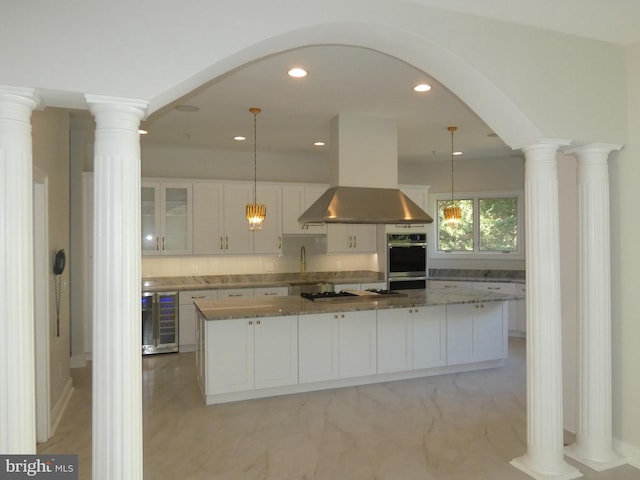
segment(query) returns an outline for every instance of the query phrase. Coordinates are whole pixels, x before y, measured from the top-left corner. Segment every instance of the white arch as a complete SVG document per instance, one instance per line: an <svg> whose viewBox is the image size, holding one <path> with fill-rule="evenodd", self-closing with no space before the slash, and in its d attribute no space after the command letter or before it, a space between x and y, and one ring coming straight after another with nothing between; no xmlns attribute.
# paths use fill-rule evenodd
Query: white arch
<svg viewBox="0 0 640 480"><path fill-rule="evenodd" d="M464 102L506 143L511 146L526 144L541 138L541 131L524 114L515 103L469 63L442 46L420 36L379 24L345 22L341 23L330 23L292 30L284 34L262 40L215 63L150 100L150 113L156 111L173 101L218 77L256 60L288 50L315 45L342 45L368 48L394 57L428 73L448 88Z"/></svg>

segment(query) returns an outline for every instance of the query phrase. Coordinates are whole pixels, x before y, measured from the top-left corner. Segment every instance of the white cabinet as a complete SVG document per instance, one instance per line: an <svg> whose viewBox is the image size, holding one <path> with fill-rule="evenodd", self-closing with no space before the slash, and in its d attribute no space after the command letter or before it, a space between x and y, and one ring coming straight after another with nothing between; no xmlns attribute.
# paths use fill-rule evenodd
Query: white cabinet
<svg viewBox="0 0 640 480"><path fill-rule="evenodd" d="M518 284L516 288L516 292L521 298L516 299L509 302L509 335L516 336L522 337L526 336L526 286L523 284Z"/></svg>
<svg viewBox="0 0 640 480"><path fill-rule="evenodd" d="M143 255L184 255L192 253L192 239L191 184L143 182L141 190L141 250Z"/></svg>
<svg viewBox="0 0 640 480"><path fill-rule="evenodd" d="M248 298L254 298L254 288L226 288L217 290L218 298L222 299L223 298L239 298L243 297Z"/></svg>
<svg viewBox="0 0 640 480"><path fill-rule="evenodd" d="M400 309L379 310L377 316L377 353L378 373L387 373L412 370L413 366L413 331L412 324L414 308Z"/></svg>
<svg viewBox="0 0 640 480"><path fill-rule="evenodd" d="M478 303L447 305L447 364L452 365L506 358L508 353L507 346L507 333L505 329L505 322L503 311L506 307L506 302L482 302Z"/></svg>
<svg viewBox="0 0 640 480"><path fill-rule="evenodd" d="M473 288L473 283L465 281L459 281L437 280L429 280L428 284L429 288L457 289L468 289Z"/></svg>
<svg viewBox="0 0 640 480"><path fill-rule="evenodd" d="M284 296L288 296L288 287L257 287L253 289L253 296L256 298L261 297Z"/></svg>
<svg viewBox="0 0 640 480"><path fill-rule="evenodd" d="M365 283L335 283L333 288L337 291L348 290L356 290L379 289L386 289L387 287L386 282L369 282Z"/></svg>
<svg viewBox="0 0 640 480"><path fill-rule="evenodd" d="M253 253L253 236L248 227L246 216L246 204L253 202L253 184L247 183L234 183L205 182L194 184L193 220L194 224L194 254L244 254Z"/></svg>
<svg viewBox="0 0 640 480"><path fill-rule="evenodd" d="M292 316L249 319L220 320L207 322L200 318L199 322L204 322L206 333L205 360L205 393L211 395L296 384L298 380L297 335L297 316Z"/></svg>
<svg viewBox="0 0 640 480"><path fill-rule="evenodd" d="M446 365L447 318L445 305L439 305L433 306L414 308L412 320L413 334L412 341L413 345L412 349L413 353L413 368L417 369L437 367Z"/></svg>
<svg viewBox="0 0 640 480"><path fill-rule="evenodd" d="M307 383L331 380L339 378L339 321L337 314L331 313L300 315L298 319L299 351L299 383Z"/></svg>
<svg viewBox="0 0 640 480"><path fill-rule="evenodd" d="M179 351L182 352L194 351L196 343L196 318L197 320L196 308L193 302L199 299L214 299L218 298L216 290L200 290L186 291L179 291Z"/></svg>
<svg viewBox="0 0 640 480"><path fill-rule="evenodd" d="M254 253L261 254L282 254L282 214L281 195L282 189L280 185L264 184L258 184L257 189L257 202L266 205L266 217L261 230L253 231L253 237Z"/></svg>
<svg viewBox="0 0 640 480"><path fill-rule="evenodd" d="M307 383L376 374L376 364L376 311L359 311L355 312L317 314L299 315L299 383Z"/></svg>
<svg viewBox="0 0 640 480"><path fill-rule="evenodd" d="M388 373L442 366L446 364L446 310L444 306L432 306L428 307L414 307L407 309L378 310L378 373Z"/></svg>
<svg viewBox="0 0 640 480"><path fill-rule="evenodd" d="M426 212L428 204L428 197L430 186L410 185L400 185L399 188L406 196ZM426 224L390 224L386 226L386 232L391 233L406 233L417 232L422 233L426 231Z"/></svg>
<svg viewBox="0 0 640 480"><path fill-rule="evenodd" d="M310 185L283 185L282 190L282 230L284 234L326 234L326 224L310 225L303 225L298 222L298 217L326 191L327 185Z"/></svg>
<svg viewBox="0 0 640 480"><path fill-rule="evenodd" d="M359 253L376 252L377 245L376 226L369 224L329 224L327 227L327 253Z"/></svg>
<svg viewBox="0 0 640 480"><path fill-rule="evenodd" d="M377 369L376 360L376 311L353 311L339 314L340 327L339 336L339 364L340 378L345 378L376 374Z"/></svg>

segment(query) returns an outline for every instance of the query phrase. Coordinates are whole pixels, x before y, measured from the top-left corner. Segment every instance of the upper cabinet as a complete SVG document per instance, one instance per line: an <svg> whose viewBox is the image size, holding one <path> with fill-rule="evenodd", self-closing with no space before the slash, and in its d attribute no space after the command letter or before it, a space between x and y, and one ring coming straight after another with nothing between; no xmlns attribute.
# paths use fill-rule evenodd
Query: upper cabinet
<svg viewBox="0 0 640 480"><path fill-rule="evenodd" d="M376 225L370 224L331 224L327 226L327 253L359 253L376 252L377 243L376 232Z"/></svg>
<svg viewBox="0 0 640 480"><path fill-rule="evenodd" d="M258 184L257 189L257 202L266 205L266 217L261 230L253 232L254 238L254 253L261 254L278 254L282 253L282 206L281 197L282 187L278 184Z"/></svg>
<svg viewBox="0 0 640 480"><path fill-rule="evenodd" d="M406 196L424 210L427 211L428 203L428 197L430 186L410 185L400 185L399 188ZM426 224L391 224L386 227L386 232L405 233L415 231L424 232L426 228Z"/></svg>
<svg viewBox="0 0 640 480"><path fill-rule="evenodd" d="M141 193L141 246L143 255L183 255L192 253L192 239L191 184L171 183L143 182Z"/></svg>
<svg viewBox="0 0 640 480"><path fill-rule="evenodd" d="M235 183L203 182L194 184L193 189L194 254L200 255L219 254L244 254L253 253L253 237L248 227L246 217L246 204L253 202L253 184L247 183Z"/></svg>
<svg viewBox="0 0 640 480"><path fill-rule="evenodd" d="M327 229L325 224L313 225L303 225L298 222L299 216L321 196L327 189L327 185L312 185L283 185L282 190L282 232L285 234L325 234Z"/></svg>

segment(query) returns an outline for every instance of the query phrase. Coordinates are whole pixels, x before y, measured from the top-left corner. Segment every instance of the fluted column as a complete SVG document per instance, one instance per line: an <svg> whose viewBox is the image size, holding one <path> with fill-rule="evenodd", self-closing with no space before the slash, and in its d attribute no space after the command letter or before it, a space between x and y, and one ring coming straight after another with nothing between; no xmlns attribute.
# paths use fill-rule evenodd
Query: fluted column
<svg viewBox="0 0 640 480"><path fill-rule="evenodd" d="M94 276L93 317L93 480L138 480L143 478L141 354L140 219L140 146L138 129L147 107L146 102L126 99L87 95L86 100L96 121L94 156Z"/></svg>
<svg viewBox="0 0 640 480"><path fill-rule="evenodd" d="M40 104L34 89L0 86L0 309L0 337L2 344L0 351L0 442L0 452L7 454L33 454L36 450L35 407L33 276L33 179L31 121L32 111Z"/></svg>
<svg viewBox="0 0 640 480"><path fill-rule="evenodd" d="M527 314L527 451L524 456L512 460L512 465L536 479L570 479L582 476L580 472L564 461L563 434L561 304L559 227L558 183L556 154L559 146L568 142L557 140L545 140L520 147L525 152L525 210L526 232Z"/></svg>
<svg viewBox="0 0 640 480"><path fill-rule="evenodd" d="M591 144L582 147L564 150L576 156L578 168L579 249L578 302L578 381L577 430L575 443L564 450L567 455L597 471L606 470L627 462L613 450L612 437L611 315L610 280L610 228L608 156L611 151L620 149L621 145Z"/></svg>

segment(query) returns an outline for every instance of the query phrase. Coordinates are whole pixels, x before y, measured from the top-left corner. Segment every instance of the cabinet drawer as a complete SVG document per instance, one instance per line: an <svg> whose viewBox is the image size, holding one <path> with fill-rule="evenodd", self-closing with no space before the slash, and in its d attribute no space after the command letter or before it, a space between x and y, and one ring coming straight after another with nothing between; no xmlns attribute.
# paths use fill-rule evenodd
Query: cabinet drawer
<svg viewBox="0 0 640 480"><path fill-rule="evenodd" d="M491 291L497 293L512 294L516 294L516 283L500 282L473 282L473 288L477 290L482 290Z"/></svg>
<svg viewBox="0 0 640 480"><path fill-rule="evenodd" d="M218 295L216 290L185 290L179 292L179 305L188 305L192 304L195 300L204 299L217 299Z"/></svg>

